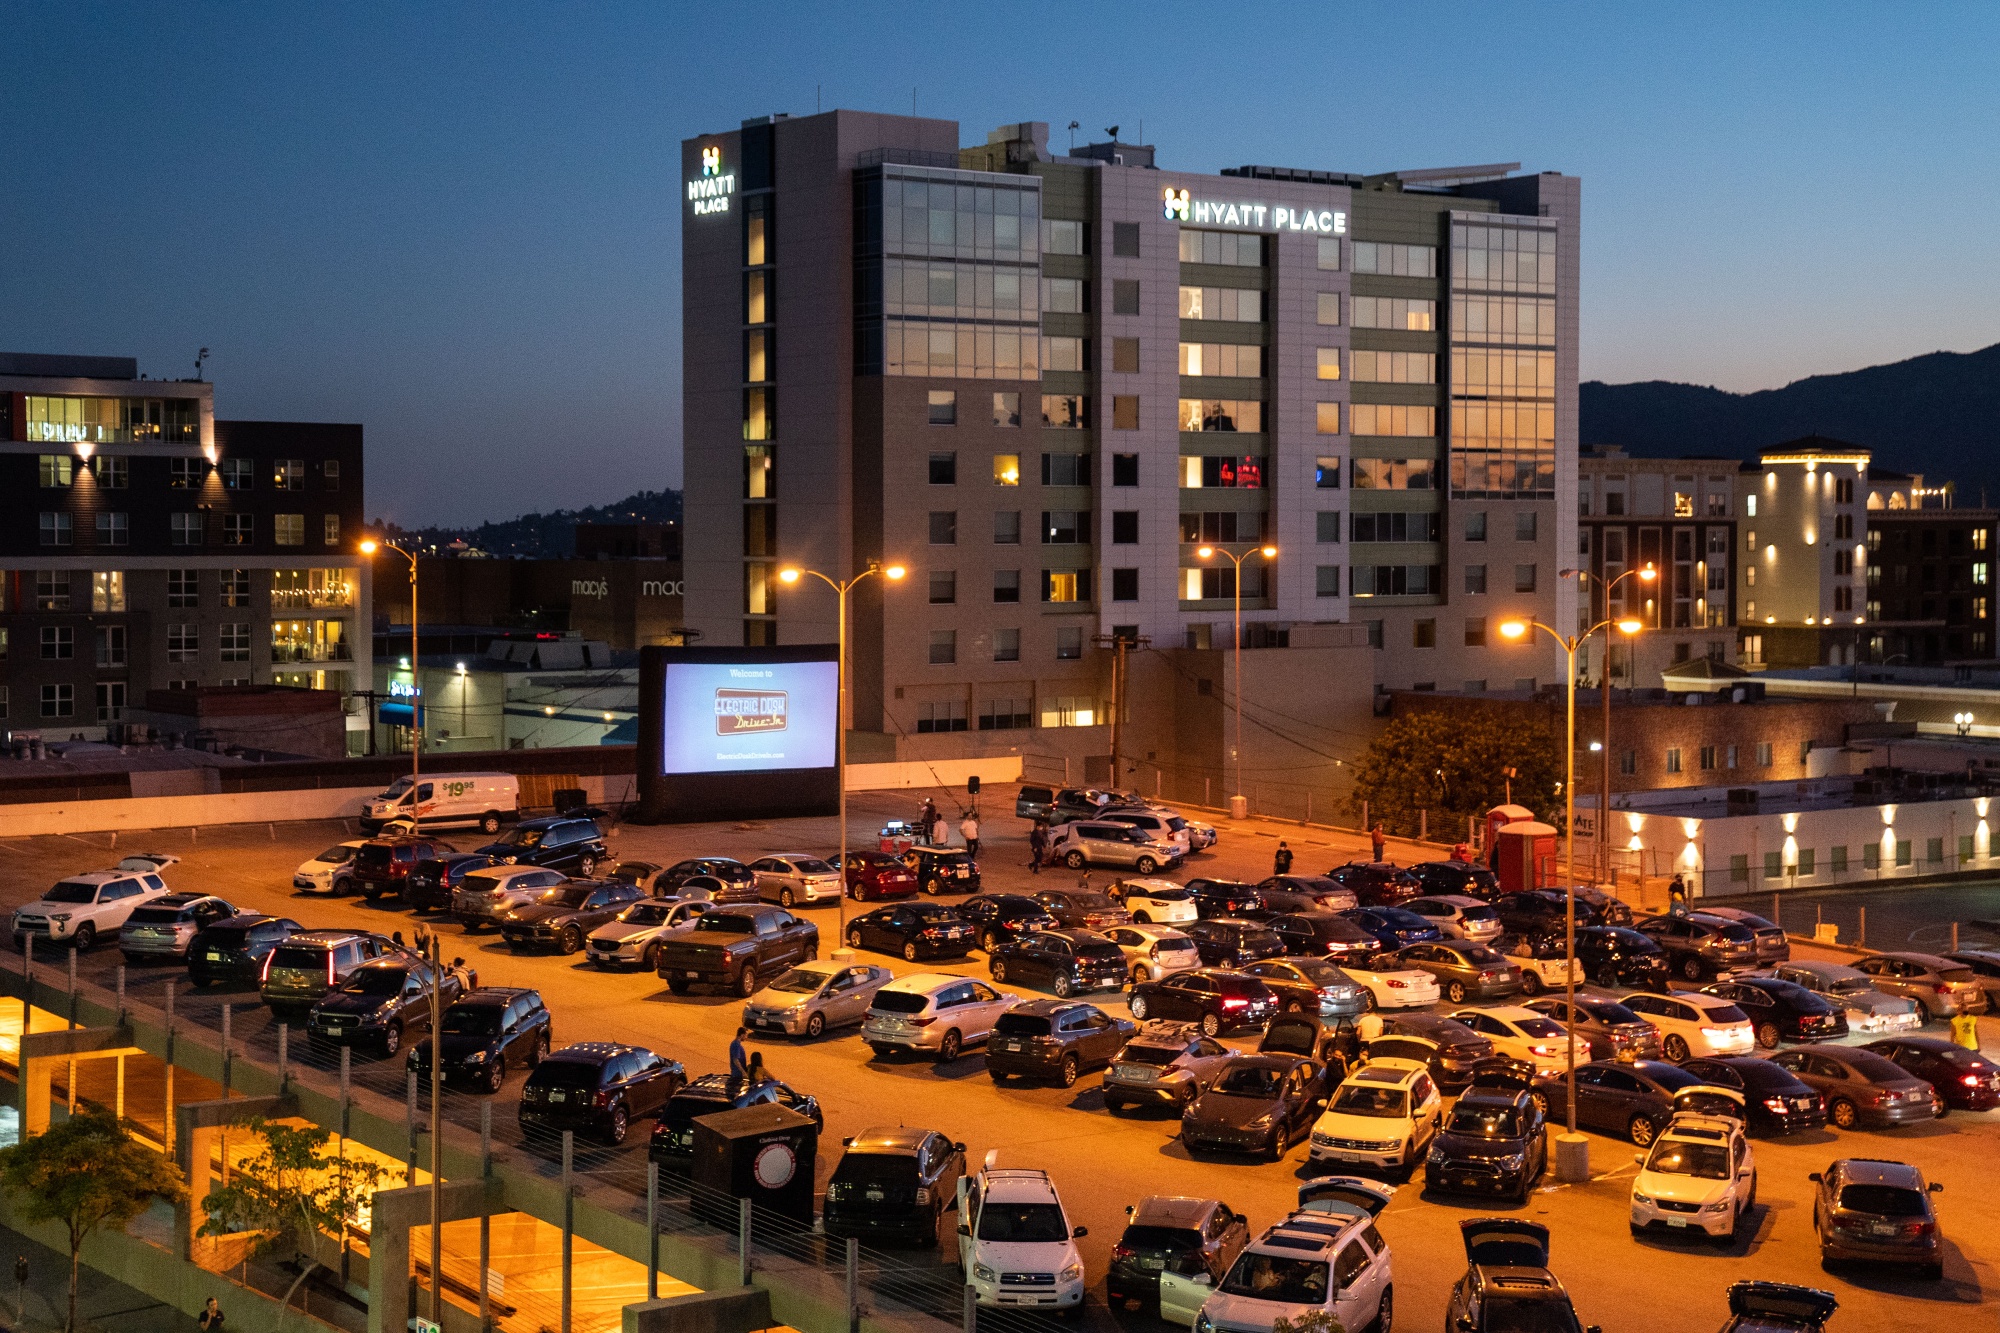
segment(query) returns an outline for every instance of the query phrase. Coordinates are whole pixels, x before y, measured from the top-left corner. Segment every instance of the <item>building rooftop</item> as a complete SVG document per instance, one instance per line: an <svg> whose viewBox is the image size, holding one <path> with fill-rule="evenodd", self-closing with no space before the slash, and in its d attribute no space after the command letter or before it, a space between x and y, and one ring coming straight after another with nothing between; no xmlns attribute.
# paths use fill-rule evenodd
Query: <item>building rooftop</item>
<svg viewBox="0 0 2000 1333"><path fill-rule="evenodd" d="M45 378L80 378L114 380L138 380L137 358L119 357L0 352L0 375Z"/></svg>
<svg viewBox="0 0 2000 1333"><path fill-rule="evenodd" d="M1614 794L1611 810L1681 818L1704 819L1748 815L1768 816L1841 809L1856 809L1962 799L1989 795L2000 786L2000 742L1982 743L1993 756L1994 772L1975 766L1947 771L1910 771L1903 768L1872 768L1857 776L1844 775L1800 780L1670 789ZM1918 738L1893 742L1897 758L1914 758L1917 747L1948 746L1951 742ZM1596 809L1597 796L1579 791L1575 802L1580 808Z"/></svg>

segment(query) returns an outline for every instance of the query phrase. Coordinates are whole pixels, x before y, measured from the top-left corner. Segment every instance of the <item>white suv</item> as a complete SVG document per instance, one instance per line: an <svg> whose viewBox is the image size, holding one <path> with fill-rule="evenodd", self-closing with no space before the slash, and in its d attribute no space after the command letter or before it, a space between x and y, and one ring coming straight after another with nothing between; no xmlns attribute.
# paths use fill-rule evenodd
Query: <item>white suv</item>
<svg viewBox="0 0 2000 1333"><path fill-rule="evenodd" d="M997 1152L989 1152L976 1178L960 1177L956 1185L959 1208L958 1238L961 1267L981 1306L1072 1308L1081 1305L1085 1291L1083 1262L1074 1242L1087 1234L1087 1228L1071 1226L1053 1182L1044 1170L996 1168Z"/></svg>
<svg viewBox="0 0 2000 1333"><path fill-rule="evenodd" d="M1124 906L1136 923L1178 924L1195 921L1198 917L1197 905L1192 894L1184 887L1167 880L1151 878L1137 878L1121 881L1112 887L1109 894Z"/></svg>
<svg viewBox="0 0 2000 1333"><path fill-rule="evenodd" d="M1299 1211L1267 1230L1240 1253L1216 1289L1201 1305L1193 1320L1193 1333L1267 1333L1280 1317L1294 1322L1315 1311L1328 1313L1345 1329L1388 1329L1393 1323L1393 1283L1390 1248L1375 1225L1372 1207L1329 1197ZM1162 1275L1162 1315L1171 1318L1185 1308L1183 1285L1190 1279Z"/></svg>
<svg viewBox="0 0 2000 1333"><path fill-rule="evenodd" d="M1370 1060L1341 1082L1313 1127L1308 1155L1314 1162L1335 1162L1408 1172L1424 1159L1442 1117L1443 1101L1426 1064L1415 1059L1387 1058Z"/></svg>
<svg viewBox="0 0 2000 1333"><path fill-rule="evenodd" d="M71 876L59 882L39 899L15 909L10 928L17 949L30 937L80 950L89 950L100 937L118 935L135 908L165 896L168 891L158 871L176 858L130 857L113 869Z"/></svg>
<svg viewBox="0 0 2000 1333"><path fill-rule="evenodd" d="M987 1042L1000 1015L1022 1002L1019 996L999 991L984 981L955 975L917 973L898 978L877 991L862 1024L862 1038L879 1058L895 1053L930 1053L940 1064L957 1060L965 1047Z"/></svg>
<svg viewBox="0 0 2000 1333"><path fill-rule="evenodd" d="M1755 1158L1741 1122L1732 1118L1678 1113L1646 1152L1634 1156L1641 1169L1632 1186L1630 1228L1635 1235L1647 1230L1700 1230L1713 1240L1734 1241L1742 1221L1755 1205L1757 1178Z"/></svg>

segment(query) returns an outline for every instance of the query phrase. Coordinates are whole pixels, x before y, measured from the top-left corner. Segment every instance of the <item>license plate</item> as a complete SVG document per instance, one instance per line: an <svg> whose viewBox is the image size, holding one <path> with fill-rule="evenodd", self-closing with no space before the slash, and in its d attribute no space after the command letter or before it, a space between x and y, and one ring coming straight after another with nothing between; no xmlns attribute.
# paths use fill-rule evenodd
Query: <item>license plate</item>
<svg viewBox="0 0 2000 1333"><path fill-rule="evenodd" d="M1671 1228L1685 1228L1689 1223L1685 1217L1667 1217L1667 1225Z"/></svg>
<svg viewBox="0 0 2000 1333"><path fill-rule="evenodd" d="M697 971L690 970L685 972L685 976L690 979L697 979L701 974Z"/></svg>
<svg viewBox="0 0 2000 1333"><path fill-rule="evenodd" d="M1871 1223L1869 1227L1869 1234L1880 1236L1894 1236L1897 1232L1897 1228L1894 1224Z"/></svg>
<svg viewBox="0 0 2000 1333"><path fill-rule="evenodd" d="M226 961L222 953L210 951L205 955L207 961L214 962Z"/></svg>
<svg viewBox="0 0 2000 1333"><path fill-rule="evenodd" d="M562 1090L556 1089L550 1091L548 1095L550 1103L563 1102L567 1102L567 1093Z"/></svg>
<svg viewBox="0 0 2000 1333"><path fill-rule="evenodd" d="M1165 1260L1156 1258L1141 1259L1139 1266L1142 1270L1153 1271L1163 1270Z"/></svg>
<svg viewBox="0 0 2000 1333"><path fill-rule="evenodd" d="M875 1203L880 1203L884 1201L885 1197L884 1191L878 1188L869 1188L865 1193L865 1197L868 1202Z"/></svg>

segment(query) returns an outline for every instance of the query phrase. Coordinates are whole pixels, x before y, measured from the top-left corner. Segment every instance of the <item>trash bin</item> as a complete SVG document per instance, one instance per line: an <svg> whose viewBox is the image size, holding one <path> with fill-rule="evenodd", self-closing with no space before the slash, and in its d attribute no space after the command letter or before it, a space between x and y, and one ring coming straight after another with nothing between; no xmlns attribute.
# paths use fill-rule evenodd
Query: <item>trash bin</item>
<svg viewBox="0 0 2000 1333"><path fill-rule="evenodd" d="M694 1185L694 1211L705 1220L733 1228L737 1219L733 1200L748 1198L759 1209L787 1216L810 1225L814 1215L814 1187L818 1128L811 1119L780 1105L765 1104L696 1117L693 1121L694 1136L691 1175Z"/></svg>

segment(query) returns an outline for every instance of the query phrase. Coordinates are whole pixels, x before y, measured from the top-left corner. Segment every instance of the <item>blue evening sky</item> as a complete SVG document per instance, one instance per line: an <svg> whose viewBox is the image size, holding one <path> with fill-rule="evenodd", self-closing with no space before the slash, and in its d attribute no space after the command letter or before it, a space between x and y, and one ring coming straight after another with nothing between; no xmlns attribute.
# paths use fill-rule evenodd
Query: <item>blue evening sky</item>
<svg viewBox="0 0 2000 1333"><path fill-rule="evenodd" d="M1938 349L1969 350L1995 342L2000 269L1980 231L1996 213L1999 10L1989 5L1128 4L1124 5L103 4L47 2L10 6L0 104L0 349L137 355L148 374L186 374L205 344L223 416L363 421L370 444L369 511L405 522L462 521L607 500L679 480L678 140L762 113L850 106L956 117L965 143L1006 121L1082 122L1079 143L1114 124L1159 146L1162 165L1206 171L1249 161L1361 171L1515 160L1584 177L1584 376L1615 381L1660 377L1748 390Z"/></svg>

